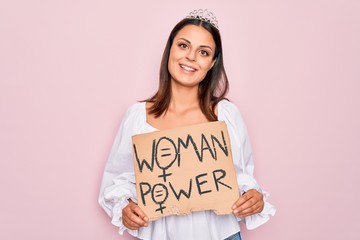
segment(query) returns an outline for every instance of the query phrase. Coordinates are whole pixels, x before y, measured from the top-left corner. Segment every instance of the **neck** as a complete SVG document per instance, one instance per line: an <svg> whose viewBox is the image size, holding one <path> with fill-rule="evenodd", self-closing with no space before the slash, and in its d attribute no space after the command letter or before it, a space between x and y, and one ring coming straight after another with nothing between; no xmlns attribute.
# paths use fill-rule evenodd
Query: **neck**
<svg viewBox="0 0 360 240"><path fill-rule="evenodd" d="M170 103L169 110L172 111L180 111L185 110L190 108L199 107L198 90L198 86L194 87L184 87L173 84L172 89L172 97Z"/></svg>

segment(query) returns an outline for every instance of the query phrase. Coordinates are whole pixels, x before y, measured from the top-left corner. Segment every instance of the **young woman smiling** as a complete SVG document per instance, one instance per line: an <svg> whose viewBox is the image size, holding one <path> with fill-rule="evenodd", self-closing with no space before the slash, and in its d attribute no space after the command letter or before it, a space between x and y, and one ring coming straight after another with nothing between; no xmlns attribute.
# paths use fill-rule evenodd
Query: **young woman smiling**
<svg viewBox="0 0 360 240"><path fill-rule="evenodd" d="M266 201L267 194L260 188L253 176L253 163L250 143L247 134L245 125L236 106L228 101L225 97L228 90L228 81L224 67L221 39L216 19L212 13L205 10L195 10L177 24L171 32L164 51L160 69L159 88L155 95L143 102L137 103L130 107L125 115L117 135L105 169L99 198L99 202L112 219L112 223L118 227L121 234L126 230L136 238L149 240L188 239L241 239L239 221L243 219L249 229L255 228L268 220L270 215L275 214L275 208ZM225 215L217 215L211 211L193 212L187 215L174 216L168 216L149 222L148 217L137 204L132 153L131 137L137 134L186 126L218 120L225 121L227 125L231 142L232 153L241 195L233 206L233 214Z"/></svg>

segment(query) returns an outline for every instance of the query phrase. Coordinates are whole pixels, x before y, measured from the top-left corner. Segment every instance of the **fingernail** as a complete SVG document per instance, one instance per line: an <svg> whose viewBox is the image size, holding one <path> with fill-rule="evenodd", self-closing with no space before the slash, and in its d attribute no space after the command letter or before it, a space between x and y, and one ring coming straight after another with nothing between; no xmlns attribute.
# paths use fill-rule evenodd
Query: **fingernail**
<svg viewBox="0 0 360 240"><path fill-rule="evenodd" d="M238 213L238 210L234 210L233 212L234 214Z"/></svg>
<svg viewBox="0 0 360 240"><path fill-rule="evenodd" d="M234 205L233 204L232 209L235 209L236 207L236 205Z"/></svg>

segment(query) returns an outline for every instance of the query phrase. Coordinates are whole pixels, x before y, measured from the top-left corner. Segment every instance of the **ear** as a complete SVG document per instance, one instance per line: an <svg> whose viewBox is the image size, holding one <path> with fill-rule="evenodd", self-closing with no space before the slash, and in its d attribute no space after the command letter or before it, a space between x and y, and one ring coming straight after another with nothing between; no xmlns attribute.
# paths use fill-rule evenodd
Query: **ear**
<svg viewBox="0 0 360 240"><path fill-rule="evenodd" d="M212 61L210 69L213 67L216 62L217 58L216 58Z"/></svg>

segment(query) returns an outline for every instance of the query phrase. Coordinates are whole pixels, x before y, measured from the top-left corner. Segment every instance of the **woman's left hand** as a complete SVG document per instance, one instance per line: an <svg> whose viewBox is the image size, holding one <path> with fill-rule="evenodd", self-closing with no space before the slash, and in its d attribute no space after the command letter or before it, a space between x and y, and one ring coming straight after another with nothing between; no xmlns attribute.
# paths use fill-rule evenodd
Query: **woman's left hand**
<svg viewBox="0 0 360 240"><path fill-rule="evenodd" d="M241 218L249 216L254 214L259 213L263 210L264 207L263 194L254 189L251 189L245 193L241 196L239 198L232 207L234 215Z"/></svg>

